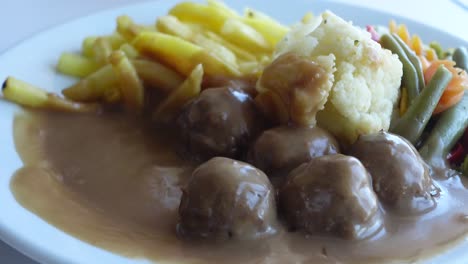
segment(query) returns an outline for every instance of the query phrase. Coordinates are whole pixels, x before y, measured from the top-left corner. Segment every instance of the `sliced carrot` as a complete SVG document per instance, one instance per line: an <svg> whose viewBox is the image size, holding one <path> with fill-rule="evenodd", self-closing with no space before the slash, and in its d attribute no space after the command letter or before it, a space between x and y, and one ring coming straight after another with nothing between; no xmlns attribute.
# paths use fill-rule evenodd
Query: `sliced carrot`
<svg viewBox="0 0 468 264"><path fill-rule="evenodd" d="M436 114L442 112L446 110L460 101L464 94L464 90L468 88L468 77L467 73L463 70L459 68L455 67L455 63L453 61L445 60L437 60L432 62L428 68L424 71L424 75L425 83L427 84L433 76L437 70L440 65L444 65L452 74L452 78L451 80L445 89L434 112Z"/></svg>
<svg viewBox="0 0 468 264"><path fill-rule="evenodd" d="M433 114L437 114L442 112L448 109L457 103L461 100L464 94L464 89L457 94L444 100L443 101L444 97L441 98L433 113Z"/></svg>
<svg viewBox="0 0 468 264"><path fill-rule="evenodd" d="M435 73L440 65L444 65L454 76L458 74L459 72L458 68L455 68L455 62L448 60L438 60L430 62L430 66L424 71L424 75L425 83L427 84Z"/></svg>

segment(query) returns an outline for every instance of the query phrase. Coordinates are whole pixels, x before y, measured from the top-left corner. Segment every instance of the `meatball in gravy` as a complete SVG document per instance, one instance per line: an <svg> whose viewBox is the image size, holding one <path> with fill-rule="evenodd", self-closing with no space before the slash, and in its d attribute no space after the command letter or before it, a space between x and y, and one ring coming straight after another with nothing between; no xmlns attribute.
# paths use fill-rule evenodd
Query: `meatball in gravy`
<svg viewBox="0 0 468 264"><path fill-rule="evenodd" d="M275 194L271 184L264 173L249 164L227 158L215 157L201 165L194 171L188 185L184 190L179 208L179 218L178 233L185 238L206 238L220 240L231 238L241 240L248 240L265 237L275 233L277 228Z"/></svg>
<svg viewBox="0 0 468 264"><path fill-rule="evenodd" d="M405 139L399 136L385 132L380 132L375 134L363 135L350 147L349 154L358 158L368 170L372 177L374 189L380 200L387 208L399 213L407 215L424 213L432 209L436 206L433 196L437 194L438 190L434 187L429 172L429 168L424 162L415 148Z"/></svg>
<svg viewBox="0 0 468 264"><path fill-rule="evenodd" d="M181 132L183 141L191 157L193 157L197 160L203 161L216 156L223 156L233 158L238 157L260 130L262 126L262 121L251 97L243 91L227 87L220 88L210 88L202 91L200 95L189 103L184 109L178 119L177 124Z"/></svg>
<svg viewBox="0 0 468 264"><path fill-rule="evenodd" d="M269 176L286 176L290 171L303 163L308 161L315 157L339 153L339 145L335 138L328 132L318 127L307 127L283 126L264 131L258 138L249 152L248 158L249 162L266 173Z"/></svg>
<svg viewBox="0 0 468 264"><path fill-rule="evenodd" d="M353 157L338 154L314 158L298 167L289 174L286 182L279 192L279 206L287 222L292 229L302 230L312 235L327 235L347 239L364 239L378 231L382 225L382 217L379 209L377 197L372 188L370 176L359 160Z"/></svg>

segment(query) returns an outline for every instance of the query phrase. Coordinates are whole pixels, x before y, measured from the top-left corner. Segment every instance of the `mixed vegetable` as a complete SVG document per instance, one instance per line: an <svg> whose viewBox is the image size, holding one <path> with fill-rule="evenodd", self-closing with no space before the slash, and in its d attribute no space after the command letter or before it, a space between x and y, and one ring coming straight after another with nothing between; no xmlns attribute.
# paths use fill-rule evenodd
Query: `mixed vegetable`
<svg viewBox="0 0 468 264"><path fill-rule="evenodd" d="M404 25L398 25L391 20L388 31L380 36L371 25L366 28L375 40L398 56L403 65L403 74L401 87L400 108L400 116L393 120L390 131L403 136L416 146L424 159L436 167L445 167L447 161L453 166L458 169L464 174L468 176L468 93L464 92L468 89L468 52L465 46L445 51L439 44L434 42L425 46L417 35L411 36Z"/></svg>

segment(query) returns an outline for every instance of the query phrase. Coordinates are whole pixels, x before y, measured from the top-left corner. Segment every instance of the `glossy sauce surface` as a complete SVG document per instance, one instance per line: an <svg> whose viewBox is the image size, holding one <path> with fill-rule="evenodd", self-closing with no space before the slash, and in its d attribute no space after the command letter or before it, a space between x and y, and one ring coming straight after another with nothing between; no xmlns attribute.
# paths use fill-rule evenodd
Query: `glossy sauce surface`
<svg viewBox="0 0 468 264"><path fill-rule="evenodd" d="M185 185L196 165L182 160L175 151L178 144L174 131L151 126L141 120L115 113L92 115L61 113L35 112L18 115L15 120L14 133L17 150L24 163L24 167L18 170L11 182L11 188L17 200L26 208L60 229L86 242L125 256L163 262L192 263L379 263L385 261L412 261L435 254L464 237L468 231L468 192L465 181L458 176L434 182L441 190L436 209L420 217L403 217L384 213L385 226L375 237L358 242L319 237L309 237L280 228L278 234L270 238L250 243L246 242L206 243L179 240L176 235L177 213L181 195L181 187Z"/></svg>

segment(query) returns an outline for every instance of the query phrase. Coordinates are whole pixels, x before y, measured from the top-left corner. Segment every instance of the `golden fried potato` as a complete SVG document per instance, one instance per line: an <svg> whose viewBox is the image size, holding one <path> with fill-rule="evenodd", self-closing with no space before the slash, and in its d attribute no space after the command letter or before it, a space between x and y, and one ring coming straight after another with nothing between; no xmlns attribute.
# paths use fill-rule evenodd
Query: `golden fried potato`
<svg viewBox="0 0 468 264"><path fill-rule="evenodd" d="M179 37L185 40L193 43L199 46L213 57L217 61L222 64L221 67L226 68L229 72L237 74L238 72L238 68L236 55L228 48L222 44L208 37L201 33L205 30L199 29L194 29L190 26L183 23L173 16L164 16L159 19L157 23L157 27L159 31L168 34Z"/></svg>
<svg viewBox="0 0 468 264"><path fill-rule="evenodd" d="M97 38L96 36L91 36L85 38L82 43L82 53L85 57L92 58L94 55L93 47L94 43Z"/></svg>
<svg viewBox="0 0 468 264"><path fill-rule="evenodd" d="M63 98L61 98L54 94L48 92L42 89L22 81L13 77L8 77L5 81L2 87L3 98L22 106L36 108L72 112L86 112L95 111L99 108L94 104L88 104L76 103Z"/></svg>
<svg viewBox="0 0 468 264"><path fill-rule="evenodd" d="M247 50L232 43L228 41L219 35L213 32L209 31L206 31L202 33L210 39L222 45L232 51L236 56L239 60L251 61L252 62L256 60L256 56L252 53Z"/></svg>
<svg viewBox="0 0 468 264"><path fill-rule="evenodd" d="M134 60L131 60L139 77L145 84L151 88L155 88L161 91L166 94L169 93L179 86L184 80L183 76L171 69L157 62L143 59L138 59Z"/></svg>
<svg viewBox="0 0 468 264"><path fill-rule="evenodd" d="M262 35L271 47L275 47L278 42L284 37L289 30L287 27L282 25L267 15L255 10L251 9L245 9L245 18L242 19L243 22L253 28Z"/></svg>
<svg viewBox="0 0 468 264"><path fill-rule="evenodd" d="M108 63L108 59L113 50L111 45L109 41L104 38L100 37L99 37L94 41L93 48L93 56L96 62L102 65Z"/></svg>
<svg viewBox="0 0 468 264"><path fill-rule="evenodd" d="M84 39L82 45L82 55L63 53L56 68L62 73L82 78L79 82L61 91L67 100L81 102L122 103L133 111L139 112L143 110L144 88L155 89L163 96L168 95L156 112L155 116L171 116L178 103L196 90L186 86L195 86L197 76L220 76L227 78L248 76L254 78L261 76L264 67L270 63L275 45L290 29L264 14L248 8L243 17L222 2L215 0L207 0L206 3L184 2L177 4L164 16L159 17L155 24L147 26L135 23L127 14L116 18L116 31L110 35L98 36L90 36ZM259 101L276 99L268 93L259 97Z"/></svg>
<svg viewBox="0 0 468 264"><path fill-rule="evenodd" d="M154 119L162 122L166 122L176 117L184 105L199 94L201 90L201 86L203 77L203 68L202 64L198 64L193 70L184 82L176 89L160 104L156 110L153 115Z"/></svg>
<svg viewBox="0 0 468 264"><path fill-rule="evenodd" d="M126 41L118 32L114 32L113 34L106 36L99 37L95 36L91 36L84 39L82 45L82 54L86 57L91 58L95 57L94 51L94 47L95 41L99 38L104 39L104 41L110 45L111 49L114 50L118 49L121 45L123 45Z"/></svg>
<svg viewBox="0 0 468 264"><path fill-rule="evenodd" d="M132 19L128 16L124 15L117 17L117 31L126 41L131 42L137 35L146 30L146 28L140 25L135 24Z"/></svg>
<svg viewBox="0 0 468 264"><path fill-rule="evenodd" d="M189 75L196 64L189 58L193 58L196 54L200 53L204 50L198 46L180 38L159 32L143 32L136 37L132 45L143 55L146 55L157 60L174 69L178 72L185 76Z"/></svg>
<svg viewBox="0 0 468 264"><path fill-rule="evenodd" d="M116 74L123 102L129 111L140 113L142 112L144 105L144 88L143 84L139 78L137 73L134 67L130 61L126 56L124 52L119 50L120 51L114 51L109 58L111 64L115 74Z"/></svg>
<svg viewBox="0 0 468 264"><path fill-rule="evenodd" d="M78 54L68 53L61 53L57 66L57 70L62 73L72 76L81 78L85 77L99 69L99 64L93 60Z"/></svg>
<svg viewBox="0 0 468 264"><path fill-rule="evenodd" d="M204 69L207 74L223 74L233 76L239 76L240 73L236 65L232 65L228 63L222 58L216 56L209 51L204 49L198 45L192 43L178 37L158 32L143 32L138 35L133 43L134 47L143 55L146 55L170 67L185 76L188 76L194 67L201 63Z"/></svg>
<svg viewBox="0 0 468 264"><path fill-rule="evenodd" d="M139 55L138 51L131 45L127 43L123 43L119 48L119 50L123 51L128 58L130 59L134 59L138 57Z"/></svg>
<svg viewBox="0 0 468 264"><path fill-rule="evenodd" d="M165 16L163 16L159 17L156 23L156 27L158 31L167 34L179 37L184 39L190 41L197 32L195 31L189 26L181 22L177 17L169 15Z"/></svg>
<svg viewBox="0 0 468 264"><path fill-rule="evenodd" d="M234 53L230 50L221 44L213 40L208 38L203 35L195 35L193 38L193 42L201 47L210 54L215 57L221 62L229 67L233 68L233 69L237 68L237 59Z"/></svg>
<svg viewBox="0 0 468 264"><path fill-rule="evenodd" d="M230 18L234 18L238 16L234 12L224 9L212 4L210 5L203 4L191 2L182 2L173 7L169 12L169 14L175 16L180 20L184 22L189 22L198 24L202 25L207 29L211 31L218 32L220 33L225 21Z"/></svg>
<svg viewBox="0 0 468 264"><path fill-rule="evenodd" d="M77 83L61 91L67 99L79 102L93 102L103 100L103 101L112 103L120 100L120 92L117 88L117 78L110 64L104 66L95 72L91 74Z"/></svg>
<svg viewBox="0 0 468 264"><path fill-rule="evenodd" d="M220 34L229 41L237 45L242 47L246 47L250 51L255 53L258 52L273 52L274 46L270 45L264 37L260 33L250 26L244 23L238 19L227 19L223 25L221 29Z"/></svg>

